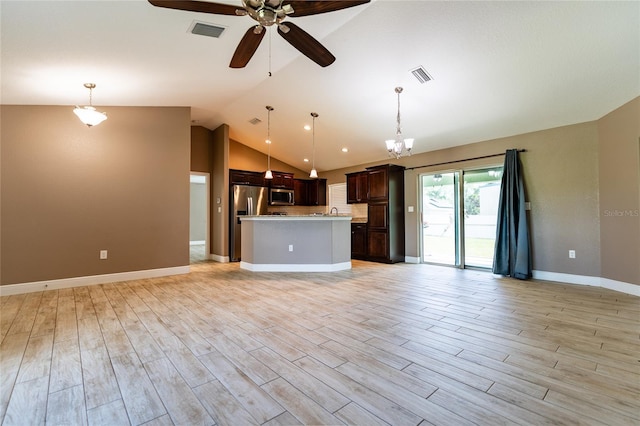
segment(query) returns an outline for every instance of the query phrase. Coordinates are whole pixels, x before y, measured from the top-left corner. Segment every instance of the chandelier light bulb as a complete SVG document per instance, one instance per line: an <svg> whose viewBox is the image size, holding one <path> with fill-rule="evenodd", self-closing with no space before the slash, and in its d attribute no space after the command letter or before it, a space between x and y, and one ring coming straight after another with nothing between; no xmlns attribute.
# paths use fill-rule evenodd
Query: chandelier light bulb
<svg viewBox="0 0 640 426"><path fill-rule="evenodd" d="M390 157L394 157L398 159L403 156L410 156L413 147L414 139L410 138L405 139L402 134L401 129L400 106L400 95L403 91L403 87L396 87L395 92L397 93L398 101L396 136L395 139L390 139L385 141L386 148Z"/></svg>
<svg viewBox="0 0 640 426"><path fill-rule="evenodd" d="M85 83L84 85L89 91L89 106L79 107L81 106L76 106L73 111L80 120L89 127L91 127L99 124L107 119L106 113L97 111L95 107L92 106L92 90L97 86L93 83Z"/></svg>

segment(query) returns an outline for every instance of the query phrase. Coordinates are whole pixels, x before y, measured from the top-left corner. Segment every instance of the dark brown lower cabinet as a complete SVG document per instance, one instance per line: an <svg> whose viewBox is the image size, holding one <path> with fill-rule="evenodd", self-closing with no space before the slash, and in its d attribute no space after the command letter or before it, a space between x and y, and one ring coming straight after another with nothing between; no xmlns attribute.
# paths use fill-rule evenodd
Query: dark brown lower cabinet
<svg viewBox="0 0 640 426"><path fill-rule="evenodd" d="M369 229L368 234L367 248L368 260L383 262L390 262L389 256L388 232L385 230L373 230Z"/></svg>
<svg viewBox="0 0 640 426"><path fill-rule="evenodd" d="M359 259L363 260L367 258L367 223L351 223L351 251L353 259Z"/></svg>
<svg viewBox="0 0 640 426"><path fill-rule="evenodd" d="M355 196L356 178L363 174L368 185L367 196L368 222L366 227L365 260L388 263L404 262L405 258L404 253L405 236L404 221L404 167L389 164L377 166L368 167L365 172L347 174L348 202ZM354 236L352 227L352 252ZM362 250L362 243L356 249Z"/></svg>

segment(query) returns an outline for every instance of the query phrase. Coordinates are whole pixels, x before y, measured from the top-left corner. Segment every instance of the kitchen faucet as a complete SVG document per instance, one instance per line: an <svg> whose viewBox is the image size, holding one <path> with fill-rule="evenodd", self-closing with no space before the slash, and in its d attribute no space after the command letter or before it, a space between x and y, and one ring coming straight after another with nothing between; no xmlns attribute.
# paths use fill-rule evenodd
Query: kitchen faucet
<svg viewBox="0 0 640 426"><path fill-rule="evenodd" d="M335 208L335 214L338 215L338 208L336 207L332 207L330 211L330 215L332 215Z"/></svg>

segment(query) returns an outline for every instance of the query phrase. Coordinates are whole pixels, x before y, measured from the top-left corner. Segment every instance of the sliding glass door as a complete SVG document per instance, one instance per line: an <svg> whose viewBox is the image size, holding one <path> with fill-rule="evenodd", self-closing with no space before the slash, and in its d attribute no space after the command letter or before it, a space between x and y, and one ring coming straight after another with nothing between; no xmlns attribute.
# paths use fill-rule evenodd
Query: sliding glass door
<svg viewBox="0 0 640 426"><path fill-rule="evenodd" d="M492 267L495 241L498 203L499 202L502 167L487 169L464 171L464 201L463 205L464 211L464 265L469 266L488 268Z"/></svg>
<svg viewBox="0 0 640 426"><path fill-rule="evenodd" d="M435 263L461 267L467 266L488 268L492 266L502 166L489 168L421 175L420 182L422 200L421 204L422 220L422 262Z"/></svg>
<svg viewBox="0 0 640 426"><path fill-rule="evenodd" d="M457 266L461 263L458 248L459 232L458 208L459 202L459 172L444 173L422 176L422 219L423 241L423 262L437 263Z"/></svg>

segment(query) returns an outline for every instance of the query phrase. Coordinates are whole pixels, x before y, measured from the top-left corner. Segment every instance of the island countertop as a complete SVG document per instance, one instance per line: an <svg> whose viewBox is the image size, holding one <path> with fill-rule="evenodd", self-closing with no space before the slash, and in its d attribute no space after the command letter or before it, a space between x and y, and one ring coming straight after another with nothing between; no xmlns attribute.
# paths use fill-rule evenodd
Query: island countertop
<svg viewBox="0 0 640 426"><path fill-rule="evenodd" d="M262 216L246 216L241 218L241 268L254 271L293 272L327 272L351 269L351 215L264 215Z"/></svg>
<svg viewBox="0 0 640 426"><path fill-rule="evenodd" d="M241 217L241 221L260 221L264 220L269 221L292 220L342 220L351 221L353 216L347 215L316 215L312 214L310 215L269 215L249 216L245 216Z"/></svg>

